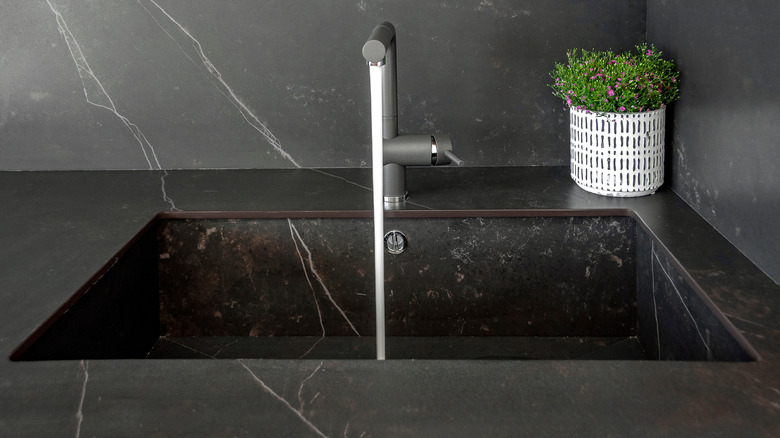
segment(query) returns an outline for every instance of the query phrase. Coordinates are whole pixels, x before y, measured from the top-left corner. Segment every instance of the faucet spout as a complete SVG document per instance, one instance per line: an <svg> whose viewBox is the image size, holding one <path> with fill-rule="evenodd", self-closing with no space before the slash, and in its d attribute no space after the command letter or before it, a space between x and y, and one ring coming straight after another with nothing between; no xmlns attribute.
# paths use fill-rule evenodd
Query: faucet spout
<svg viewBox="0 0 780 438"><path fill-rule="evenodd" d="M362 53L368 64L382 67L382 97L383 139L391 139L398 135L397 85L396 48L396 34L394 26L388 22L383 22L375 27L362 49Z"/></svg>

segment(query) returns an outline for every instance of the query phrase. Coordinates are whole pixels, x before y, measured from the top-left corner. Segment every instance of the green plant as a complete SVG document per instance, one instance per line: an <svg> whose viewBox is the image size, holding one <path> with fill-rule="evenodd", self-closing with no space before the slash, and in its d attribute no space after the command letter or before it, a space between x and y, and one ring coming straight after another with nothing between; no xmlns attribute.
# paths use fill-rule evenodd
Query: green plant
<svg viewBox="0 0 780 438"><path fill-rule="evenodd" d="M658 110L678 98L679 75L672 61L661 59L661 53L652 45L643 44L636 47L638 54L624 53L616 55L611 51L583 51L579 54L577 48L567 53L567 64L556 64L554 69L550 74L555 82L549 86L554 89L553 94L563 100L567 106L597 112L637 112Z"/></svg>

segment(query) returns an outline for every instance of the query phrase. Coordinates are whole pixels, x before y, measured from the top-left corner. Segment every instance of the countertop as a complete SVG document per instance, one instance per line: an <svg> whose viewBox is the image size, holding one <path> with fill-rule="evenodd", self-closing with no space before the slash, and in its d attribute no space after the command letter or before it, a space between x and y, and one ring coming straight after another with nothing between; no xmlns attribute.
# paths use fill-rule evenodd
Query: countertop
<svg viewBox="0 0 780 438"><path fill-rule="evenodd" d="M325 436L338 437L443 436L720 436L765 437L780 435L780 288L668 189L639 199L608 198L589 194L576 186L562 167L484 168L409 168L407 180L411 196L407 209L630 209L648 228L754 347L761 358L754 362L565 361L504 361L130 360L14 362L7 359L13 349L69 297L157 213L164 211L371 210L370 169L0 172L0 267L0 436Z"/></svg>

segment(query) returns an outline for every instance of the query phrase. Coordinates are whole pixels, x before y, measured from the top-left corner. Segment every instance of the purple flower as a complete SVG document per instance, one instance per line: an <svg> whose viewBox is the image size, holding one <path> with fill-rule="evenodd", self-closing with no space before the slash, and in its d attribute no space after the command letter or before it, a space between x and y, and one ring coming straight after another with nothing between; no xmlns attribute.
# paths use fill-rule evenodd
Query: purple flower
<svg viewBox="0 0 780 438"><path fill-rule="evenodd" d="M608 88L607 92L608 96L614 96L615 94L614 90L612 89L608 86Z"/></svg>
<svg viewBox="0 0 780 438"><path fill-rule="evenodd" d="M625 112L626 110L625 106L620 106L619 109L620 112Z"/></svg>

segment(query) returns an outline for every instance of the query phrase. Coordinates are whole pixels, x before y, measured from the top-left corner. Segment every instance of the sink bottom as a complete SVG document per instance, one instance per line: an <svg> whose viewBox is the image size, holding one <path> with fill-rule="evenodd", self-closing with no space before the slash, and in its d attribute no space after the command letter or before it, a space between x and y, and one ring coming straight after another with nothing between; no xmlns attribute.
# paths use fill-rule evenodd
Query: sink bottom
<svg viewBox="0 0 780 438"><path fill-rule="evenodd" d="M452 360L573 360L643 360L648 359L637 337L387 337L387 359ZM288 337L161 337L146 357L152 359L226 359L249 358L300 359L373 359L377 356L375 339L371 337L338 336L321 338L304 336Z"/></svg>

